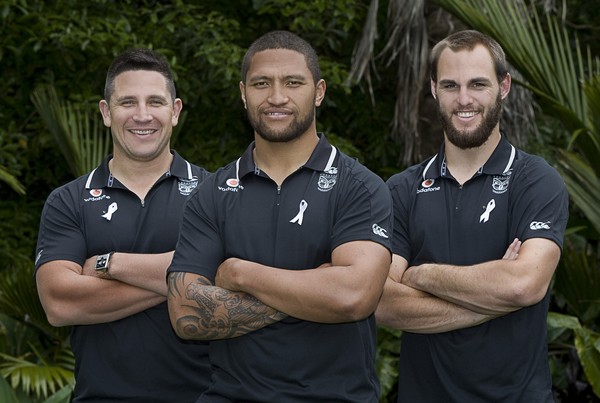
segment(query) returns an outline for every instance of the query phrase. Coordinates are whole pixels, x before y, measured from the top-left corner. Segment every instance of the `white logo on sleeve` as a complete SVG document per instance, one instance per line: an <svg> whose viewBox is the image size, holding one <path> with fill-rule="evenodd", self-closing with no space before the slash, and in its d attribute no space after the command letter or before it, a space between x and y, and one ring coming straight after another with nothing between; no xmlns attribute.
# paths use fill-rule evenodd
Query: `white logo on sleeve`
<svg viewBox="0 0 600 403"><path fill-rule="evenodd" d="M116 202L114 202L109 205L108 210L105 214L101 215L101 217L106 218L109 222L112 218L112 215L118 210L118 206Z"/></svg>
<svg viewBox="0 0 600 403"><path fill-rule="evenodd" d="M298 225L302 225L304 212L305 212L308 206L308 203L304 200L302 200L299 205L299 211L297 215L289 222L293 223L297 223Z"/></svg>
<svg viewBox="0 0 600 403"><path fill-rule="evenodd" d="M482 214L481 214L479 222L484 222L484 223L488 221L490 216L490 213L494 210L495 206L495 201L496 200L492 199L487 204L485 212Z"/></svg>
<svg viewBox="0 0 600 403"><path fill-rule="evenodd" d="M550 228L550 221L544 222L542 222L532 221L529 226L531 230L538 230L542 229L549 230Z"/></svg>
<svg viewBox="0 0 600 403"><path fill-rule="evenodd" d="M383 229L383 228L376 224L374 224L373 223L372 228L374 234L382 237L387 239L388 238L389 238L387 234L387 230Z"/></svg>

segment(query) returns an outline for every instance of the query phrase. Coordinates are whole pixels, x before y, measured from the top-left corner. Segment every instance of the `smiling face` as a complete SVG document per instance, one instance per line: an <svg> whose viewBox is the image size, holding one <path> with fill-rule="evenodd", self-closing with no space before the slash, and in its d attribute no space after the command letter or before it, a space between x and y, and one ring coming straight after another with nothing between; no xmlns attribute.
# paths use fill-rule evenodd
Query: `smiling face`
<svg viewBox="0 0 600 403"><path fill-rule="evenodd" d="M286 49L269 49L256 53L252 58L245 84L240 81L240 88L242 99L247 109L248 119L255 132L263 139L270 142L288 142L296 139L310 131L316 131L315 110L321 104L325 91L325 81L319 80L315 86L311 72L307 66L304 56L298 52Z"/></svg>
<svg viewBox="0 0 600 403"><path fill-rule="evenodd" d="M110 98L110 104L105 100L100 101L100 108L105 126L110 127L113 139L115 158L124 158L137 161L150 161L170 153L169 145L173 127L177 125L179 115L183 106L180 99L173 100L168 90L165 77L158 72L145 70L132 70L123 72L116 77L114 83L114 91Z"/></svg>
<svg viewBox="0 0 600 403"><path fill-rule="evenodd" d="M472 50L462 50L455 52L447 48L442 52L438 64L437 82L431 81L432 93L438 102L440 116L446 139L455 146L464 149L474 148L483 145L493 133L499 133L499 122L502 110L502 100L507 96L510 89L510 75L507 74L500 84L498 82L493 62L489 52L484 46L478 45Z"/></svg>

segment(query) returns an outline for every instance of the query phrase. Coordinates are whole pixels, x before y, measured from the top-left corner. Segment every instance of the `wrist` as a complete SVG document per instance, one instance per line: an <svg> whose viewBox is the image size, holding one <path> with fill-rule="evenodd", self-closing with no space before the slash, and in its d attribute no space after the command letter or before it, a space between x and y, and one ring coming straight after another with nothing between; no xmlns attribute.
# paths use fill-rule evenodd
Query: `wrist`
<svg viewBox="0 0 600 403"><path fill-rule="evenodd" d="M95 270L96 275L101 278L111 278L110 269L114 264L114 251L102 255L98 255L96 259Z"/></svg>

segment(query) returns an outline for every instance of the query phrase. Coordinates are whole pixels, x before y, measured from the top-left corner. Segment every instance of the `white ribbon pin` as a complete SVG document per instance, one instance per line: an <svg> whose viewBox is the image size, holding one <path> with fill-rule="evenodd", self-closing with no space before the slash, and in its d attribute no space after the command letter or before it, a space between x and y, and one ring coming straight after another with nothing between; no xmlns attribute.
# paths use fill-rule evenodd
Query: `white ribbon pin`
<svg viewBox="0 0 600 403"><path fill-rule="evenodd" d="M299 205L299 211L297 215L289 222L294 223L298 223L298 225L302 225L303 219L303 215L308 206L308 203L304 200L302 200Z"/></svg>
<svg viewBox="0 0 600 403"><path fill-rule="evenodd" d="M492 199L488 202L485 212L480 216L480 223L482 222L486 223L489 219L490 214L493 209L494 211L495 205L495 201L496 200Z"/></svg>
<svg viewBox="0 0 600 403"><path fill-rule="evenodd" d="M115 202L114 202L109 205L107 213L106 213L100 216L110 221L114 212L116 212L118 209L117 203Z"/></svg>

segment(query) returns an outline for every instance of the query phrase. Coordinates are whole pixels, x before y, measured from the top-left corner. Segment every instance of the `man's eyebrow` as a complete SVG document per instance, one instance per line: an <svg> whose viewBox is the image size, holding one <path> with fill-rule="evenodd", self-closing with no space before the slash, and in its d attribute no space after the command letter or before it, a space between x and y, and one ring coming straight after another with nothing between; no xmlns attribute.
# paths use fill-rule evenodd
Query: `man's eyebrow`
<svg viewBox="0 0 600 403"><path fill-rule="evenodd" d="M115 101L116 102L130 101L132 100L134 101L138 99L138 97L131 95L124 95L126 96L121 96L116 98ZM147 96L146 95L145 99L157 99L166 100L169 98L165 96L158 94L151 94Z"/></svg>
<svg viewBox="0 0 600 403"><path fill-rule="evenodd" d="M137 97L126 95L128 96L122 96L115 98L115 102L120 102L130 100L135 100L136 98Z"/></svg>
<svg viewBox="0 0 600 403"><path fill-rule="evenodd" d="M480 83L482 82L487 83L491 83L492 81L487 77L474 77L476 78L469 79L467 83L467 84ZM443 79L438 81L439 84L458 84L455 80L451 79Z"/></svg>
<svg viewBox="0 0 600 403"><path fill-rule="evenodd" d="M249 77L248 81L250 82L263 81L271 81L275 78L274 77L265 75L256 75L258 76L253 76ZM283 77L284 80L289 80L306 81L308 80L306 76L302 74L291 74Z"/></svg>

